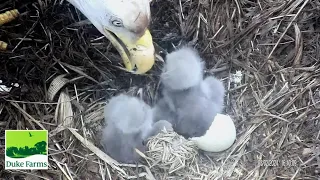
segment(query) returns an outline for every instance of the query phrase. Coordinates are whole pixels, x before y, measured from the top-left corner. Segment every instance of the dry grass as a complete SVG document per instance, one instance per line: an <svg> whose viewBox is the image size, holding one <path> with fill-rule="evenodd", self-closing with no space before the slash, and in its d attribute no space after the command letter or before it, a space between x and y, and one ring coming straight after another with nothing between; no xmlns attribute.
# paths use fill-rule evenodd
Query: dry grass
<svg viewBox="0 0 320 180"><path fill-rule="evenodd" d="M203 0L196 1L174 0L158 1L154 0L152 4L153 21L150 28L158 49L164 52L171 51L173 47L188 43L199 49L207 64L206 73L216 75L224 80L228 91L226 99L226 113L232 116L235 121L237 130L237 140L231 149L223 153L213 154L203 153L195 159L195 165L185 169L185 178L196 179L187 172L198 172L200 179L316 179L320 177L320 141L319 104L320 100L319 79L320 2L316 0ZM119 69L120 57L108 41L91 25L86 22L84 17L69 4L56 1L36 1L28 3L20 0L0 2L1 13L12 8L18 8L22 14L19 19L0 27L0 39L7 42L13 49L0 54L0 78L5 84L20 83L20 88L13 87L10 93L0 93L0 133L2 154L4 154L4 129L46 129L50 130L49 153L50 169L46 171L7 171L3 169L4 158L1 158L0 178L7 179L118 179L142 177L148 179L186 179L175 173L169 174L155 166L143 165L119 165L99 150L99 131L103 117L103 106L106 99L120 92L126 92L143 97L149 104L153 104L157 94L158 78L162 64L158 61L150 73L143 76L131 75ZM273 160L295 161L293 166L280 165L275 167L258 166L259 160ZM236 85L229 79L237 70L241 70L243 77L241 84ZM51 82L59 86L50 87Z"/></svg>

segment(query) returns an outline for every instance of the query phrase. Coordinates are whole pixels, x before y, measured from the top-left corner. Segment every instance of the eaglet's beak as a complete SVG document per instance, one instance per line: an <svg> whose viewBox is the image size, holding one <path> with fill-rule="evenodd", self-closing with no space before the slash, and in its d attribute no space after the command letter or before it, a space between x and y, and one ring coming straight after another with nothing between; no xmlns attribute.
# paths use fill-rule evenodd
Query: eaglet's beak
<svg viewBox="0 0 320 180"><path fill-rule="evenodd" d="M118 51L122 59L127 70L137 74L143 74L150 70L152 67L155 61L155 57L154 52L155 52L153 44L152 37L148 29L146 29L140 38L139 38L134 42L132 42L124 37L114 35L114 34L109 31L110 30L105 29L105 35L115 47Z"/></svg>

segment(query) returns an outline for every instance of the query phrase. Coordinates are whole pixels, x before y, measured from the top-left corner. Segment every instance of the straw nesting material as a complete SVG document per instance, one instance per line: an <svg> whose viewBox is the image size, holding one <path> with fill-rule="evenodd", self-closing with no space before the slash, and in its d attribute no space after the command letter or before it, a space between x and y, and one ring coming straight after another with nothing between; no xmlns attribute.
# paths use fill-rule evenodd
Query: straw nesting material
<svg viewBox="0 0 320 180"><path fill-rule="evenodd" d="M175 132L162 132L157 135L150 138L147 144L148 150L146 153L147 157L149 157L151 162L151 166L158 168L170 174L175 173L180 174L179 171L181 172L192 164L198 153L196 145L192 141L186 140L183 136L179 135Z"/></svg>

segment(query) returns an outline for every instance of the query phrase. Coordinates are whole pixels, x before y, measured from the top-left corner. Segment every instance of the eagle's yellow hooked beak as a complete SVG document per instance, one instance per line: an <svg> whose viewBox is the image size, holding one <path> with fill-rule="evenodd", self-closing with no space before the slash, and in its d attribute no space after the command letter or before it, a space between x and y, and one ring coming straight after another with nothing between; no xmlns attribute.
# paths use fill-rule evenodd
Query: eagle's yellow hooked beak
<svg viewBox="0 0 320 180"><path fill-rule="evenodd" d="M155 61L155 56L154 54L155 52L153 44L152 37L148 29L144 31L144 33L137 41L133 42L132 42L124 37L114 35L114 34L109 31L110 30L105 29L105 35L115 47L118 51L122 59L127 70L133 72L137 74L143 74L150 70L152 67Z"/></svg>

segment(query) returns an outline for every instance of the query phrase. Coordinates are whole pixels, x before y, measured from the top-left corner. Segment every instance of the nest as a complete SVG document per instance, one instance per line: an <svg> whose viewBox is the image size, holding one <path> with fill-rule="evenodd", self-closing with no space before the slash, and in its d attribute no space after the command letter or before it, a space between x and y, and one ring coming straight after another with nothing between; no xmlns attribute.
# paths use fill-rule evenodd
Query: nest
<svg viewBox="0 0 320 180"><path fill-rule="evenodd" d="M197 149L195 144L191 141L186 140L183 136L181 136L174 132L170 132L166 133L164 132L150 138L147 144L149 149L146 153L148 158L151 163L151 167L156 167L165 172L169 174L175 173L177 175L183 176L186 168L191 167L198 153Z"/></svg>
<svg viewBox="0 0 320 180"><path fill-rule="evenodd" d="M317 179L320 175L319 160L320 134L320 106L319 63L320 22L319 0L264 0L236 1L232 0L196 1L153 0L151 4L152 18L150 29L157 51L170 52L174 47L186 43L195 47L206 62L205 74L218 76L224 81L227 92L225 102L226 108L224 114L232 115L237 131L237 141L228 151L216 154L201 152L195 155L189 144L178 150L185 153L181 158L176 154L170 155L166 153L171 145L160 139L158 144L151 140L150 148L165 152L165 156L155 151L145 155L150 164L129 165L116 163L100 150L99 135L103 120L103 108L105 100L121 92L125 92L141 97L151 105L155 102L162 63L156 62L154 68L145 76L133 75L121 70L120 56L107 39L102 37L101 33L86 21L85 17L67 2L44 0L28 2L22 0L6 1L0 4L1 13L16 7L21 13L19 18L0 27L0 40L8 43L13 49L0 53L0 149L4 155L4 129L49 129L49 162L50 166L48 171L11 171L3 169L4 157L0 158L0 176L9 179L133 179L141 178L148 179L265 179L269 178L288 179ZM275 167L258 165L262 160L269 161L273 160L295 162L289 166L280 165ZM167 138L180 139L169 134ZM232 76L239 76L236 81Z"/></svg>
<svg viewBox="0 0 320 180"><path fill-rule="evenodd" d="M226 155L231 152L227 151L223 153L206 153L198 149L196 145L191 141L186 139L182 136L174 132L163 132L154 136L149 139L147 145L149 149L146 153L146 157L145 158L153 172L155 172L156 179L208 179L219 178L224 177L227 172L231 170L232 173L235 169L234 168L235 161L234 157L229 158L225 159ZM210 158L215 157L212 159Z"/></svg>

